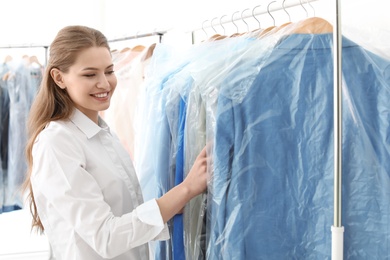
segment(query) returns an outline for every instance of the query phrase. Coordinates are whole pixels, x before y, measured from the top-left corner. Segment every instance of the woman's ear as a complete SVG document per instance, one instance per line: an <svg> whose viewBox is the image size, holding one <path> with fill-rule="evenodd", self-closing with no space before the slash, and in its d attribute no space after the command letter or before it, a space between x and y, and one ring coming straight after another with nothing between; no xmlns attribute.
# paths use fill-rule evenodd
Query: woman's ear
<svg viewBox="0 0 390 260"><path fill-rule="evenodd" d="M52 70L51 68L50 74L54 81L61 89L65 89L66 87L63 77L62 73L59 69L55 68L53 68Z"/></svg>

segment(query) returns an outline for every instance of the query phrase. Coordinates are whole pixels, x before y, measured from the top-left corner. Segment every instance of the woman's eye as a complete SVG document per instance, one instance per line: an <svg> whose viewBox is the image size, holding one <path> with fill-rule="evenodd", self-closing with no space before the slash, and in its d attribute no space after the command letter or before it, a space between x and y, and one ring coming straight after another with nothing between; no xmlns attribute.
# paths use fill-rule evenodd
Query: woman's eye
<svg viewBox="0 0 390 260"><path fill-rule="evenodd" d="M110 74L108 75L114 74L115 71L113 70L111 71L107 71L106 74Z"/></svg>
<svg viewBox="0 0 390 260"><path fill-rule="evenodd" d="M87 77L92 77L96 75L94 74L87 74L83 76Z"/></svg>

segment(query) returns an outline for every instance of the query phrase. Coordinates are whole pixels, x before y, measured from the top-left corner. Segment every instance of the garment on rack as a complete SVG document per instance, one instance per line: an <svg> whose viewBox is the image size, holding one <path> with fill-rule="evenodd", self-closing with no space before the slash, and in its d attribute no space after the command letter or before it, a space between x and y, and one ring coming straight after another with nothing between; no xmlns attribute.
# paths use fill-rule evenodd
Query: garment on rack
<svg viewBox="0 0 390 260"><path fill-rule="evenodd" d="M8 142L9 120L9 100L8 91L4 84L3 80L0 80L0 214L4 211L8 211L7 205L5 205L5 199L7 192L7 187L8 173L7 175L8 167ZM2 78L2 76L0 72L0 78Z"/></svg>
<svg viewBox="0 0 390 260"><path fill-rule="evenodd" d="M147 48L130 49L124 52L116 53L113 59L115 72L118 81L116 89L111 101L110 106L107 110L102 112L101 115L107 122L118 136L126 149L133 160L134 159L135 125L135 119L138 115L139 94L143 85L146 75L146 68L150 60L150 56L149 52L153 50L155 45L153 44Z"/></svg>
<svg viewBox="0 0 390 260"><path fill-rule="evenodd" d="M143 129L143 160L139 160L140 174L149 191L156 192L155 186L163 193L168 190L181 163L180 147L184 148L184 175L189 171L196 156L206 142L211 144L210 182L206 194L202 194L186 205L183 216L184 247L186 259L331 259L331 229L333 216L333 42L331 33L307 34L289 34L282 30L256 38L246 37L228 38L191 47L188 52L177 54L166 46L156 49L152 63L154 70L143 93L146 101ZM345 81L343 85L343 222L346 230L344 255L349 259L383 258L389 254L389 236L386 228L389 224L389 191L390 186L389 169L389 115L386 103L390 98L389 61L377 56L343 37L343 73ZM181 105L185 104L186 112L180 114Z"/></svg>
<svg viewBox="0 0 390 260"><path fill-rule="evenodd" d="M211 132L215 125L214 115L209 111L214 109L218 95L220 84L217 79L224 78L227 74L241 63L252 57L264 55L271 50L273 40L269 43L263 42L263 44L257 39L241 37L243 38L229 38L211 43L213 47L209 46L208 51L216 55L214 56L210 55L211 59L205 59L201 61L197 60L194 65L190 73L194 81L193 87L189 96L186 135L187 146L185 159L188 172L200 150L206 142L210 144L214 142L210 136L206 137L206 132ZM202 194L188 203L185 209L185 213L186 221L185 226L187 259L206 259L206 226L208 223L208 217L205 210L210 211L207 201L207 194ZM252 63L249 67L243 66L246 72L251 69L256 70L258 68ZM209 194L213 193L209 186Z"/></svg>
<svg viewBox="0 0 390 260"><path fill-rule="evenodd" d="M7 169L3 171L3 182L0 184L4 192L3 207L3 211L10 211L23 208L22 194L20 192L20 188L25 176L27 168L26 160L24 154L24 150L27 139L26 126L27 117L33 100L35 96L40 83L32 72L37 73L24 58L22 61L14 60L7 63L7 67L3 72L2 83L8 93L9 109L8 130Z"/></svg>
<svg viewBox="0 0 390 260"><path fill-rule="evenodd" d="M214 138L214 171L209 202L211 210L208 225L209 237L207 259L331 259L331 230L333 215L333 77L332 34L294 34L282 39L262 66L251 85L246 85L244 81L230 80L237 75L229 75L222 85L218 97ZM389 133L389 116L386 103L390 96L389 62L376 56L344 38L343 43L343 74L345 78L343 106L344 115L343 156L343 220L346 232L344 253L348 259L382 258L389 255L390 236L386 228L390 222L389 194L390 186L389 144L386 137ZM242 89L246 89L244 96L240 95Z"/></svg>
<svg viewBox="0 0 390 260"><path fill-rule="evenodd" d="M184 54L172 57L165 47L159 46L155 50L152 65L156 65L164 71L152 76L145 86L144 94L146 98L142 103L147 106L140 110L146 115L140 118L148 123L139 125L148 127L138 132L149 138L139 142L143 151L136 151L136 163L140 180L145 196L155 196L156 187L162 187L165 192L175 185L181 182L182 178L187 174L197 155L206 143L204 124L200 120L200 126L195 123L200 118L186 117L187 111L192 115L197 108L192 105L188 108L187 100L194 86L193 73L198 73L198 69L212 77L215 72L229 63L229 56L223 56L229 52L238 54L239 50L245 51L244 47L250 45L254 40L236 38L224 43L206 43L199 46L193 46ZM185 249L185 253L188 259L205 259L205 228L204 223L206 215L204 211L205 207L205 193L191 202L186 206L184 214L184 223L180 216L175 217L172 226L173 232L172 247L173 257L183 258L183 245ZM159 158L166 158L158 162L164 162L164 165L151 163L149 157L137 158L137 155L148 155ZM203 138L198 138L196 131L194 139L183 137L193 129L199 129L203 134ZM161 171L169 181L154 183L152 182L161 180L156 173ZM184 146L192 149L184 149L183 162L181 156L181 150ZM164 146L164 150L160 150L161 144L166 144L169 139L170 144ZM202 241L195 235L203 233ZM150 152L144 152L151 148ZM168 169L162 172L161 169ZM160 57L170 57L166 59ZM176 183L171 182L176 179ZM171 64L173 68L169 69ZM219 57L227 57L222 59Z"/></svg>

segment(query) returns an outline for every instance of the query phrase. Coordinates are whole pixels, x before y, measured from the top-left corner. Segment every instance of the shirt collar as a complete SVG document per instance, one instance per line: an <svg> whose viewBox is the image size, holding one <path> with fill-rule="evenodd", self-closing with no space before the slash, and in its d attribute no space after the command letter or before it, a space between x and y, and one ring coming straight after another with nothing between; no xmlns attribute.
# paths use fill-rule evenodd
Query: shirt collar
<svg viewBox="0 0 390 260"><path fill-rule="evenodd" d="M96 135L97 134L101 131L105 131L109 133L110 133L110 129L109 128L105 121L99 116L98 121L98 125L96 124L89 118L79 110L74 108L74 112L70 118L70 119L86 136L89 139Z"/></svg>

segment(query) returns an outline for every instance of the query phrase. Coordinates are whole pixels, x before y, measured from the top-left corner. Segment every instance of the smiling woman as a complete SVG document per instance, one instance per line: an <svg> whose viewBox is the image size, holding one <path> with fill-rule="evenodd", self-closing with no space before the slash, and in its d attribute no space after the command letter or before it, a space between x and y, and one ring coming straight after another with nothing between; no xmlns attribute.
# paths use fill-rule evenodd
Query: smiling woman
<svg viewBox="0 0 390 260"><path fill-rule="evenodd" d="M33 226L47 235L56 259L149 259L149 249L148 242L154 240L165 240L169 238L167 222L184 207L186 203L206 189L207 173L207 162L206 149L202 150L185 180L160 197L144 202L140 185L132 161L116 136L100 116L98 112L108 108L117 83L107 39L100 31L86 26L67 26L60 30L50 47L50 56L39 91L32 106L28 121L28 141L26 149L28 165L28 173L24 186L27 192L33 219Z"/></svg>
<svg viewBox="0 0 390 260"><path fill-rule="evenodd" d="M75 107L97 124L98 122L98 113L108 108L110 104L110 99L114 92L117 83L117 79L114 73L110 51L105 47L91 47L80 52L78 57L73 65L69 69L61 70L61 68L53 68L50 73L55 82L62 90L66 90L73 102ZM99 56L99 60L95 58Z"/></svg>

